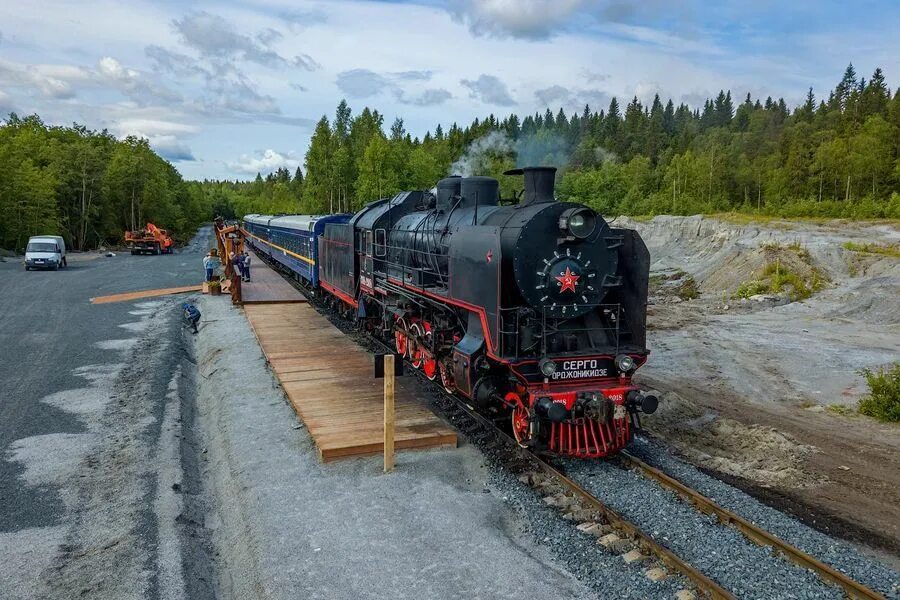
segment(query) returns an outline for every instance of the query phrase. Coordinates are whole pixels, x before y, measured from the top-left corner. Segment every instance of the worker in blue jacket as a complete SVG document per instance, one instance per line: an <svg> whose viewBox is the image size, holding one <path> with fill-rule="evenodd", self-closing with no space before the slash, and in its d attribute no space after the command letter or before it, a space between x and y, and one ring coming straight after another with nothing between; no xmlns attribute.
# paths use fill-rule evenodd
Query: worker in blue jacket
<svg viewBox="0 0 900 600"><path fill-rule="evenodd" d="M192 327L192 331L194 334L198 333L198 323L201 317L200 311L192 304L186 302L182 304L183 314L185 321Z"/></svg>

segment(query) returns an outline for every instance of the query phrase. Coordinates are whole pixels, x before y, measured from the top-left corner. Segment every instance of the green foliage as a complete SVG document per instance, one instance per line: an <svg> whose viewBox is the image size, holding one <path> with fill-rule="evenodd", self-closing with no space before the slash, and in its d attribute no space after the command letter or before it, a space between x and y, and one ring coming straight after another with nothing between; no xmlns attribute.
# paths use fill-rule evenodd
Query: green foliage
<svg viewBox="0 0 900 600"><path fill-rule="evenodd" d="M865 369L861 371L867 382L870 394L859 402L859 412L882 421L900 422L900 363L894 363L893 365L875 370Z"/></svg>
<svg viewBox="0 0 900 600"><path fill-rule="evenodd" d="M740 298L749 298L755 295L770 293L771 289L769 282L757 280L745 281L740 285L735 293L735 297Z"/></svg>
<svg viewBox="0 0 900 600"><path fill-rule="evenodd" d="M411 137L397 118L387 132L382 114L367 107L355 116L345 101L340 102L333 119L323 116L317 124L305 161L302 191L291 189L295 209L304 212L333 212L358 209L368 202L403 189L428 189L464 155L475 173L500 178L502 197L510 198L521 189L519 180L502 176L503 171L517 165L549 164L560 168L557 191L560 198L584 203L607 215L706 214L754 214L754 219L795 218L900 219L900 91L891 96L879 69L867 80L858 77L851 65L824 102L818 102L810 89L806 102L791 113L783 99L737 101L725 89L698 110L656 97L648 108L635 98L624 104L613 98L607 109L589 108L570 116L563 111L478 119L463 127L454 123L446 130L440 125L420 139ZM227 188L235 215L246 211L277 212L291 203L286 195L276 199L271 183L260 178L255 184L207 182L211 189ZM475 161L470 155L472 148L482 148ZM485 140L498 142L485 151Z"/></svg>
<svg viewBox="0 0 900 600"><path fill-rule="evenodd" d="M768 243L761 246L772 259L764 267L756 278L742 283L733 295L737 298L747 298L759 294L786 294L793 302L806 299L823 288L828 281L817 268L812 265L809 252L798 243L793 243L786 246L775 243ZM792 269L782 262L781 256L795 257L803 263L798 270Z"/></svg>
<svg viewBox="0 0 900 600"><path fill-rule="evenodd" d="M119 141L106 132L96 132L77 125L70 127L48 127L35 115L22 118L12 113L0 127L0 247L21 251L31 234L62 234L70 247L82 250L121 241L125 230L142 226L147 221L155 222L181 239L211 216L209 205L202 202L202 198L192 195L175 168L152 151L146 141L132 137Z"/></svg>
<svg viewBox="0 0 900 600"><path fill-rule="evenodd" d="M843 416L853 416L855 413L851 408L844 405L838 404L830 404L826 406L826 410L832 413Z"/></svg>
<svg viewBox="0 0 900 600"><path fill-rule="evenodd" d="M860 244L849 241L843 244L843 248L857 253L876 254L888 256L896 258L900 258L900 244L884 245L866 243L864 244Z"/></svg>
<svg viewBox="0 0 900 600"><path fill-rule="evenodd" d="M696 281L692 276L689 275L683 279L678 286L677 291L677 296L683 300L691 300L699 297L700 293Z"/></svg>
<svg viewBox="0 0 900 600"><path fill-rule="evenodd" d="M682 300L691 300L699 297L700 292L695 279L692 275L679 269L672 272L666 273L656 273L651 275L649 281L652 294L667 295L672 295L676 296Z"/></svg>

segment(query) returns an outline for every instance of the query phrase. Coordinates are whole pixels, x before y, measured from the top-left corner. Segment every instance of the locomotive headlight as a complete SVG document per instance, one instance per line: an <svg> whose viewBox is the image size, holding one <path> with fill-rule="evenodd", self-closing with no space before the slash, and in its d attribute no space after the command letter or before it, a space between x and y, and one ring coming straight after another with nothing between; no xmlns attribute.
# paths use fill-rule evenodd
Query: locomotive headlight
<svg viewBox="0 0 900 600"><path fill-rule="evenodd" d="M586 239L593 233L596 227L596 214L590 209L585 207L569 209L562 213L559 220L559 226L562 232L569 236L581 239Z"/></svg>
<svg viewBox="0 0 900 600"><path fill-rule="evenodd" d="M617 367L620 372L625 373L630 373L635 367L635 363L634 359L630 356L623 354L621 354L616 357L615 362Z"/></svg>
<svg viewBox="0 0 900 600"><path fill-rule="evenodd" d="M557 366L555 362L548 358L543 358L539 363L539 368L541 372L544 376L548 378L555 374L557 370Z"/></svg>

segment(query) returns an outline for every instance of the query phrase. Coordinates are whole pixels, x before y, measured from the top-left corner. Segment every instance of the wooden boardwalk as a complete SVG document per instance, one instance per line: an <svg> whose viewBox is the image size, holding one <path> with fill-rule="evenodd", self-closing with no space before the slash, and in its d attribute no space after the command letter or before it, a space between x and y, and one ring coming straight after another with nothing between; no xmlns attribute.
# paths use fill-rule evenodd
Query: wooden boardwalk
<svg viewBox="0 0 900 600"><path fill-rule="evenodd" d="M246 247L251 255L251 283L244 282L241 286L242 304L291 303L302 303L307 301L304 296L277 272L263 261L248 244Z"/></svg>
<svg viewBox="0 0 900 600"><path fill-rule="evenodd" d="M348 457L383 453L383 380L373 378L373 357L330 323L310 305L294 304L245 305L245 311L266 357L285 391L292 405L307 427L317 446L320 458L325 461ZM456 433L428 410L415 401L412 383L400 377L397 381L396 397L395 448L406 449L457 445Z"/></svg>
<svg viewBox="0 0 900 600"><path fill-rule="evenodd" d="M95 297L91 298L90 302L94 304L99 304L130 301L146 298L168 295L202 291L203 285L190 285L188 286L146 290Z"/></svg>

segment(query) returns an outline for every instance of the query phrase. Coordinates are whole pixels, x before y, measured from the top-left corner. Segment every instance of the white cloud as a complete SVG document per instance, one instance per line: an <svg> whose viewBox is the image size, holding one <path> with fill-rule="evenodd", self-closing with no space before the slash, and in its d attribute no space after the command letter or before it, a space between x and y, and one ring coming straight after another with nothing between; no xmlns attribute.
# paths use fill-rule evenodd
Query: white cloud
<svg viewBox="0 0 900 600"><path fill-rule="evenodd" d="M195 133L199 130L197 126L167 120L151 118L127 118L118 121L114 129L119 134L123 136L132 135L150 138L156 136L166 136Z"/></svg>
<svg viewBox="0 0 900 600"><path fill-rule="evenodd" d="M257 35L257 39L238 32L231 23L220 16L203 11L188 14L181 19L174 19L172 23L186 45L196 50L202 56L218 59L233 59L240 58L267 66L278 66L286 63L285 59L270 48L269 44L279 39L280 33L268 27ZM272 35L273 30L276 35Z"/></svg>
<svg viewBox="0 0 900 600"><path fill-rule="evenodd" d="M296 169L301 163L293 152L283 153L271 149L267 149L260 154L257 152L255 156L245 154L237 161L227 163L228 168L234 172L251 175L258 173L265 174L271 173L279 168L284 167L292 171Z"/></svg>
<svg viewBox="0 0 900 600"><path fill-rule="evenodd" d="M337 75L336 84L340 90L352 98L367 98L378 94L392 86L391 82L385 77L375 72L368 69L354 69L348 71L342 72Z"/></svg>
<svg viewBox="0 0 900 600"><path fill-rule="evenodd" d="M506 84L497 77L492 75L482 74L475 80L462 79L460 83L470 90L470 97L481 101L487 104L491 104L503 106L511 106L517 103L510 94Z"/></svg>
<svg viewBox="0 0 900 600"><path fill-rule="evenodd" d="M107 56L102 58L99 62L99 67L100 73L109 78L121 81L131 82L138 78L138 73L134 70L124 68L116 59Z"/></svg>
<svg viewBox="0 0 900 600"><path fill-rule="evenodd" d="M562 25L584 4L584 0L462 0L456 2L453 10L455 17L468 25L472 32L478 35L495 35L539 39L546 38Z"/></svg>
<svg viewBox="0 0 900 600"><path fill-rule="evenodd" d="M76 95L76 91L69 81L53 75L64 70L51 68L39 65L24 65L0 59L0 84L10 88L19 87L37 91L43 96L59 100L70 99ZM79 70L79 80L81 75Z"/></svg>
<svg viewBox="0 0 900 600"><path fill-rule="evenodd" d="M150 139L150 143L154 150L159 153L162 157L172 162L187 162L196 160L189 146L183 142L179 141L177 137L166 135L160 136Z"/></svg>

